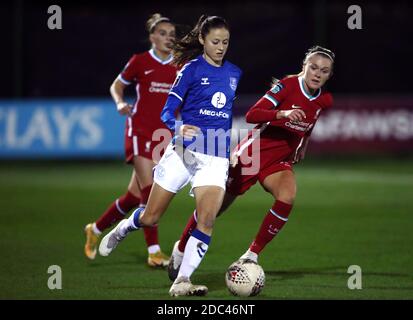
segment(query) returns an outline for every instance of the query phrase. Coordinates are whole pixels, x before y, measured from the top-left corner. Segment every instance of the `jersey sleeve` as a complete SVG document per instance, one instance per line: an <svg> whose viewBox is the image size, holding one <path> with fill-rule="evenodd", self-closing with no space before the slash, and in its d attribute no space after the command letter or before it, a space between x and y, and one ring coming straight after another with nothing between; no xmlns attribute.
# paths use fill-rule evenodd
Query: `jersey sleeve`
<svg viewBox="0 0 413 320"><path fill-rule="evenodd" d="M176 115L176 111L180 105L181 104L181 100L179 100L176 96L172 95L169 95L166 102L164 107L161 113L161 121L165 123L165 124L171 131L175 130Z"/></svg>
<svg viewBox="0 0 413 320"><path fill-rule="evenodd" d="M278 110L276 110L277 106L284 100L287 95L288 90L285 83L282 79L280 82L275 85L247 112L246 117L246 121L249 123L264 123L270 121L276 120L276 114Z"/></svg>
<svg viewBox="0 0 413 320"><path fill-rule="evenodd" d="M118 78L122 83L126 85L130 85L133 82L137 82L138 80L139 64L139 60L137 55L133 55L125 66L121 73L119 74Z"/></svg>
<svg viewBox="0 0 413 320"><path fill-rule="evenodd" d="M184 66L179 72L169 93L169 95L172 95L176 97L182 102L186 94L191 86L193 82L195 69L193 65L194 64L189 63Z"/></svg>
<svg viewBox="0 0 413 320"><path fill-rule="evenodd" d="M288 93L288 87L289 87L285 80L285 78L277 83L269 90L267 92L262 98L266 99L272 103L275 109L283 100L284 100Z"/></svg>

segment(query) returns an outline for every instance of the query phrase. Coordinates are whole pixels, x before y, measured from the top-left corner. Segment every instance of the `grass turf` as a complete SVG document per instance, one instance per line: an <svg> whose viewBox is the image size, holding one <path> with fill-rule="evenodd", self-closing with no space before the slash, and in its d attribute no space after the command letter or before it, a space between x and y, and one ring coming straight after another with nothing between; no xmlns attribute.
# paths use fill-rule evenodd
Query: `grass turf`
<svg viewBox="0 0 413 320"><path fill-rule="evenodd" d="M413 167L410 160L380 160L375 162L365 161L330 161L324 162L308 161L297 167L298 193L294 210L286 227L267 247L260 256L260 262L266 273L266 285L261 295L250 299L413 299L413 217ZM131 234L110 257L88 261L83 254L84 237L83 228L85 224L97 218L113 200L124 191L129 180L130 169L120 162L108 163L77 163L59 162L19 163L2 162L0 166L0 214L1 220L0 299L168 299L169 280L164 270L153 270L146 266L146 249L141 231ZM193 276L193 282L205 284L210 288L208 299L238 299L229 294L224 283L225 269L244 252L255 235L265 213L272 204L272 198L257 185L241 198L217 221L209 251L205 259ZM175 199L160 223L160 239L163 250L169 254L193 208L193 201L186 188ZM349 290L347 286L348 275L347 270L350 265L359 265L362 269L362 290ZM50 265L59 265L62 269L63 290L49 290L47 284L50 275L47 271Z"/></svg>

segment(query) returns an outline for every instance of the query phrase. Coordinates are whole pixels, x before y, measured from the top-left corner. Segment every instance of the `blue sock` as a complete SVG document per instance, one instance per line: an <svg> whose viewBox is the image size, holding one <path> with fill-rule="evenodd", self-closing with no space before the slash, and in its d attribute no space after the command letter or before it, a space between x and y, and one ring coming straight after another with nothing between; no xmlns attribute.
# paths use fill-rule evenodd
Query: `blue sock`
<svg viewBox="0 0 413 320"><path fill-rule="evenodd" d="M141 226L139 220L141 214L144 210L146 208L142 207L138 207L132 214L133 218L133 222L135 229L137 229L141 228Z"/></svg>

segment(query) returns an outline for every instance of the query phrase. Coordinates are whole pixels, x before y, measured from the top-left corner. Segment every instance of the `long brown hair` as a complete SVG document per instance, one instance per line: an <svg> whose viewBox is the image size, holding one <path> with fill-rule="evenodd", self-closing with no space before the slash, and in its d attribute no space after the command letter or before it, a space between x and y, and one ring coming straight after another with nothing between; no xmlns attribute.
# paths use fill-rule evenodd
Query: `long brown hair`
<svg viewBox="0 0 413 320"><path fill-rule="evenodd" d="M202 53L203 53L203 45L199 41L199 34L204 39L209 33L211 29L222 28L226 28L229 32L229 26L225 19L221 17L217 16L212 16L202 15L192 30L181 39L176 41L173 46L173 57L174 55L173 63L177 65L178 67L182 67L184 64L193 59Z"/></svg>

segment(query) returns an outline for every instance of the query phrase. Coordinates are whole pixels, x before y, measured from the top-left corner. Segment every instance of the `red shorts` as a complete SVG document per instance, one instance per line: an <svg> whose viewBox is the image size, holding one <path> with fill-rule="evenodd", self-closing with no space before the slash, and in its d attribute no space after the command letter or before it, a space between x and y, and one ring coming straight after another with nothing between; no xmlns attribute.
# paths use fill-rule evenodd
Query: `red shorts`
<svg viewBox="0 0 413 320"><path fill-rule="evenodd" d="M265 178L274 173L286 170L293 171L293 166L290 158L291 148L282 146L278 148L262 149L252 155L251 159L255 159L256 162L253 161L246 164L241 161L242 155L239 158L239 162L235 168L230 167L228 180L227 181L227 192L233 195L241 195L248 190L258 181L262 184ZM243 153L249 152L245 149ZM252 167L257 167L252 171Z"/></svg>
<svg viewBox="0 0 413 320"><path fill-rule="evenodd" d="M150 139L143 136L136 136L138 135L131 136L125 135L125 159L126 163L131 164L133 163L133 156L140 156L151 160L158 163L164 152L169 142L164 140L158 141L153 141Z"/></svg>

